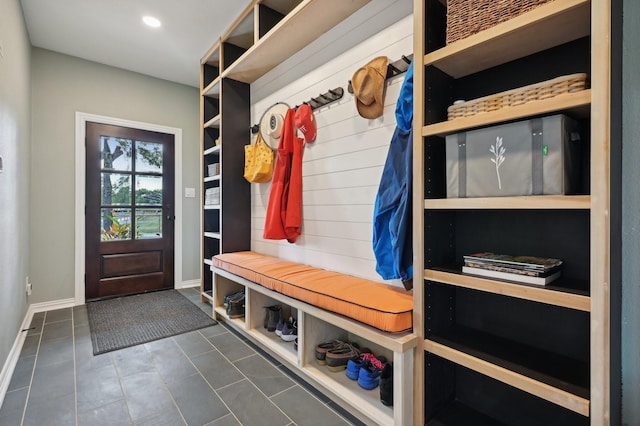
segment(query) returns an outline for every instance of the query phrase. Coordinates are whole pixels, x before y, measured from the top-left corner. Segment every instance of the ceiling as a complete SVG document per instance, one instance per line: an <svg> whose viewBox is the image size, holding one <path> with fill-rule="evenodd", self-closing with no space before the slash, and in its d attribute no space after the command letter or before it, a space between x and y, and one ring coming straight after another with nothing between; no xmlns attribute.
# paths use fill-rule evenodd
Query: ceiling
<svg viewBox="0 0 640 426"><path fill-rule="evenodd" d="M32 45L38 47L195 87L199 87L199 66L200 60L217 39L229 28L251 0L21 0L26 23ZM142 22L143 15L153 15L163 23L159 28L150 28Z"/></svg>

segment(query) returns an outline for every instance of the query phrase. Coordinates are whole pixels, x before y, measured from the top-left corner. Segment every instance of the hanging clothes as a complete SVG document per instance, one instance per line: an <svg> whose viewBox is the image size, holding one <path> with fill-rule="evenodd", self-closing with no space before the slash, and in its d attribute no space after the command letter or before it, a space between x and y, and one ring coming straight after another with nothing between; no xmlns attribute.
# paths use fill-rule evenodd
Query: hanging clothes
<svg viewBox="0 0 640 426"><path fill-rule="evenodd" d="M397 126L393 134L374 206L373 233L373 248L376 259L376 270L383 279L400 279L405 283L413 277L412 241L412 149L413 133L412 129L413 107L413 64L410 64L396 106L396 116Z"/></svg>
<svg viewBox="0 0 640 426"><path fill-rule="evenodd" d="M265 226L262 238L276 240L285 239L293 244L301 233L302 217L302 159L304 144L304 140L296 136L294 125L294 109L288 109L284 121L278 147L278 154L275 165L266 213Z"/></svg>
<svg viewBox="0 0 640 426"><path fill-rule="evenodd" d="M411 204L412 184L412 129L407 132L397 127L392 138L374 206L373 248L376 259L376 271L384 280L395 279L407 281L413 277L412 256L412 208Z"/></svg>

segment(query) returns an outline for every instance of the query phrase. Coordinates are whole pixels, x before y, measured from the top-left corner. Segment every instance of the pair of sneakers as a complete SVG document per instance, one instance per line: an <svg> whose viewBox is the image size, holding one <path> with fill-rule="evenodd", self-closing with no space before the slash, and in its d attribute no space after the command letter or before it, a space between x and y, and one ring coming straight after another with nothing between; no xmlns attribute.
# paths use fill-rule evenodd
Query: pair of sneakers
<svg viewBox="0 0 640 426"><path fill-rule="evenodd" d="M382 356L377 357L373 354L369 352L364 352L348 360L345 373L348 378L358 381L359 386L367 390L371 390L374 389L380 385L380 378L385 365L388 364L386 358Z"/></svg>
<svg viewBox="0 0 640 426"><path fill-rule="evenodd" d="M275 331L277 335L281 337L282 340L289 342L297 341L297 322L291 316L288 321L282 321L282 323L279 322L277 327Z"/></svg>

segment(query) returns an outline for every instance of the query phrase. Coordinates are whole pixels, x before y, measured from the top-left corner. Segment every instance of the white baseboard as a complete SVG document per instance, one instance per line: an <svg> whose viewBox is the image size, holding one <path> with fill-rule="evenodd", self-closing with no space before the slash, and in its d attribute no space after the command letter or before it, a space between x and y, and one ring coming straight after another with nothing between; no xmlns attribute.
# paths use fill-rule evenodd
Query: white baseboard
<svg viewBox="0 0 640 426"><path fill-rule="evenodd" d="M182 289L186 288L199 287L200 285L200 281L199 279L195 279L193 280L184 281L178 286L176 286L176 289Z"/></svg>
<svg viewBox="0 0 640 426"><path fill-rule="evenodd" d="M32 304L28 308L16 338L0 373L0 407L1 407L8 389L9 385L20 355L25 340L28 333L28 329L35 313L71 307L75 306L75 298L56 301Z"/></svg>

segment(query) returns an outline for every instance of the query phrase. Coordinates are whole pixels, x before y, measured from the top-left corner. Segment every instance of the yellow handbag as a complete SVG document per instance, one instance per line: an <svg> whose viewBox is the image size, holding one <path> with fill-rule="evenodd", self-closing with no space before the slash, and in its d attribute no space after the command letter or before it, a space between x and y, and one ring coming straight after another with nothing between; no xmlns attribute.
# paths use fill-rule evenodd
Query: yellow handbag
<svg viewBox="0 0 640 426"><path fill-rule="evenodd" d="M245 145L245 157L244 178L251 183L261 183L270 181L272 177L275 153L263 140L261 134L259 133L255 144L251 145Z"/></svg>

